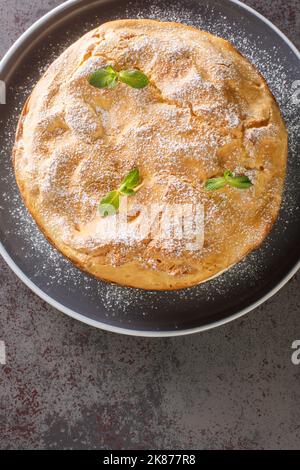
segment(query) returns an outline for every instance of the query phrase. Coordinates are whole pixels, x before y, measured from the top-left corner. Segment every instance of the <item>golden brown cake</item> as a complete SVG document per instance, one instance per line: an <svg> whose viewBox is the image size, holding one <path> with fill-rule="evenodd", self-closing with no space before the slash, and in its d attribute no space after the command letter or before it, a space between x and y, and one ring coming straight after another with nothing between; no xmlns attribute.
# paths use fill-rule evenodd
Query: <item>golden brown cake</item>
<svg viewBox="0 0 300 470"><path fill-rule="evenodd" d="M14 151L14 162L17 181L26 206L49 241L81 269L99 278L123 285L156 290L185 288L205 281L229 268L262 243L277 217L284 183L287 153L287 133L278 107L262 76L229 42L186 25L148 20L121 20L107 23L88 33L64 52L49 68L34 89L23 110L19 123ZM190 246L187 239L173 233L164 240L153 231L142 238L137 235L141 208L154 206L191 207L204 209L203 244ZM133 195L127 198L129 213L126 221L129 229L112 238L112 226L119 213L103 217L99 211L99 203L106 194L119 187L123 179L134 168L139 170L141 183ZM149 79L149 85L139 90L120 82L115 88L96 88L89 83L90 74L109 65L118 70L141 70ZM215 190L207 190L205 183L212 178L222 176L226 170L249 179L253 185L245 190L228 185Z"/></svg>

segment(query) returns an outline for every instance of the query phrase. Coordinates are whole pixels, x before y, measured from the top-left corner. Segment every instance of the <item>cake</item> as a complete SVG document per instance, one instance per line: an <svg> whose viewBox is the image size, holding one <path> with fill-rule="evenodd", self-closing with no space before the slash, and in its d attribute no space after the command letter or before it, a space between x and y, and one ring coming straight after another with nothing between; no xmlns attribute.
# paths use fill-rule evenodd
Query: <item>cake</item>
<svg viewBox="0 0 300 470"><path fill-rule="evenodd" d="M142 289L161 290L181 289L196 285L220 274L240 261L264 241L276 219L280 208L286 168L287 150L287 132L277 104L262 76L228 41L183 24L142 19L110 21L83 36L52 63L35 87L24 107L19 121L13 155L16 178L25 204L41 230L51 243L80 269L100 279L113 283ZM188 221L183 230L179 230L185 217Z"/></svg>

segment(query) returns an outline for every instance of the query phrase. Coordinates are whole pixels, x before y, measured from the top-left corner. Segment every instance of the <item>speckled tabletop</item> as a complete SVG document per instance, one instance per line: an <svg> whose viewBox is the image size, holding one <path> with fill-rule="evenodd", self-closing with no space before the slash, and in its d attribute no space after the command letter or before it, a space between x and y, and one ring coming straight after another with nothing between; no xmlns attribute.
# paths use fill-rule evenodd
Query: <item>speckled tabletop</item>
<svg viewBox="0 0 300 470"><path fill-rule="evenodd" d="M275 296L262 306L241 319L214 330L188 337L169 339L148 339L120 336L99 331L68 318L43 302L18 280L4 262L0 259L0 340L6 344L6 365L0 365L0 449L219 449L300 449L300 366L293 365L291 359L293 341L300 338L300 294L298 274ZM0 57L20 34L45 13L62 2L58 0L0 0ZM247 0L249 4L266 16L278 26L300 47L300 0Z"/></svg>

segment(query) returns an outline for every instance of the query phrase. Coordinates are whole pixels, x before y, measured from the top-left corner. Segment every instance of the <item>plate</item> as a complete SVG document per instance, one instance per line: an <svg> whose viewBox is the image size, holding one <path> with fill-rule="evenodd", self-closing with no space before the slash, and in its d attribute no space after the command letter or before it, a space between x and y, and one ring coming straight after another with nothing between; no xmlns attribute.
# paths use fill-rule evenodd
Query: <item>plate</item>
<svg viewBox="0 0 300 470"><path fill-rule="evenodd" d="M173 336L197 332L217 326L234 319L252 310L280 289L300 267L300 210L299 171L300 167L299 110L296 81L300 76L300 55L290 41L273 25L258 13L238 1L226 0L200 0L173 2L139 0L127 1L104 1L70 0L49 13L31 27L12 47L0 64L0 79L7 84L7 103L0 105L1 170L0 175L0 252L8 264L24 283L43 299L57 309L88 324L110 331L133 335L148 336ZM229 40L257 67L266 79L280 106L289 131L289 149L288 170L282 207L278 221L260 249L247 256L243 261L215 279L193 288L170 292L156 292L120 287L94 279L78 270L46 241L23 205L15 181L11 159L11 153L18 116L25 100L40 76L50 63L69 45L86 32L104 22L119 18L152 18L186 23L205 30Z"/></svg>

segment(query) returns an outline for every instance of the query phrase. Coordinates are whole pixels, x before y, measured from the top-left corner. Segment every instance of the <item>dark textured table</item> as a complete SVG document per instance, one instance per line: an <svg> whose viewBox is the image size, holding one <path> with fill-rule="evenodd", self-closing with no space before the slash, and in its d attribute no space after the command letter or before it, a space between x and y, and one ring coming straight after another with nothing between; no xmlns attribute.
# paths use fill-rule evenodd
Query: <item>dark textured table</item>
<svg viewBox="0 0 300 470"><path fill-rule="evenodd" d="M291 359L293 341L300 338L300 300L299 275L294 277L278 294L262 306L241 319L214 330L192 336L169 339L152 339L134 338L105 333L79 323L54 310L37 297L17 279L4 262L0 259L0 341L5 341L7 358L6 365L0 365L0 449L7 449L159 449L203 449L218 448L227 449L300 448L300 366L293 365ZM58 0L0 0L0 57L17 37L39 17L62 2ZM249 4L266 16L278 26L300 47L300 0L247 0Z"/></svg>

